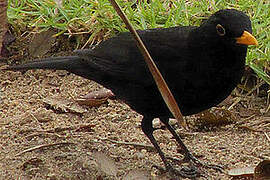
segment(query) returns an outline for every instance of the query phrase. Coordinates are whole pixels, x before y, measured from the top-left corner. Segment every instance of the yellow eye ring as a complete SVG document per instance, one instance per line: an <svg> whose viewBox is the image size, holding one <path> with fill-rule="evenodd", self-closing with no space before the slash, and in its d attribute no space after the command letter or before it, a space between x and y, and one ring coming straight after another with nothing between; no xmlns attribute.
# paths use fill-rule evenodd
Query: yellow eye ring
<svg viewBox="0 0 270 180"><path fill-rule="evenodd" d="M218 24L217 23L216 30L218 35L220 36L224 36L226 33L225 29L222 25Z"/></svg>

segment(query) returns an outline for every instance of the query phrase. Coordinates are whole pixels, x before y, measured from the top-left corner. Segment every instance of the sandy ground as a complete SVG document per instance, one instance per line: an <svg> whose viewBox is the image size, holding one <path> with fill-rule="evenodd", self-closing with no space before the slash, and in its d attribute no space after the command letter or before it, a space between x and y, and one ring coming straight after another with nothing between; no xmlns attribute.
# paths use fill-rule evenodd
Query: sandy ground
<svg viewBox="0 0 270 180"><path fill-rule="evenodd" d="M67 113L60 109L55 110L45 103L48 98L52 98L56 101L67 100L72 102L79 96L101 88L101 86L93 82L63 71L53 71L33 70L23 74L19 72L6 72L0 71L0 173L0 179L48 179L52 180L61 179L122 179L127 173L139 170L149 175L151 179L175 179L166 174L162 174L156 169L152 167L154 164L163 165L157 153L150 147L150 143L139 127L142 116L133 111L126 105L116 100L110 100L99 107L78 106L85 112L76 114L67 108ZM220 173L213 170L204 169L206 177L201 177L196 179L233 179L225 174L228 169L239 167L254 166L264 159L270 159L269 139L270 121L269 113L262 115L262 111L266 108L266 98L255 97L239 103L231 110L230 124L222 125L215 125L211 128L198 122L197 116L187 117L187 120L191 127L190 132L186 132L180 128L178 130L188 148L202 161L223 165L225 169L225 173ZM166 130L159 130L154 133L162 148L169 156L177 158L182 157L170 133ZM233 98L226 107L234 103ZM96 152L103 152L105 156Z"/></svg>

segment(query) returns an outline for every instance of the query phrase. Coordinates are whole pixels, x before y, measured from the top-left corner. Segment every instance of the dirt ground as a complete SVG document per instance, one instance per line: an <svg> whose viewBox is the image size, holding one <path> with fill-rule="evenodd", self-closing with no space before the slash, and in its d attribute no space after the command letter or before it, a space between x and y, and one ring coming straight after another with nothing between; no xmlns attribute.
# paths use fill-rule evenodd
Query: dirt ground
<svg viewBox="0 0 270 180"><path fill-rule="evenodd" d="M0 71L0 179L48 179L52 180L63 179L120 179L127 177L127 173L137 170L148 175L152 179L174 179L152 167L154 164L163 165L160 158L151 146L150 142L140 129L140 123L142 116L133 111L125 104L116 100L110 100L98 107L76 106L75 112L70 109L57 109L56 105L52 107L47 101L52 99L59 102L68 100L72 104L76 98L89 92L100 89L101 86L92 81L84 79L64 71L53 71L33 70L25 73ZM254 166L264 159L270 159L270 132L270 114L265 112L267 105L267 96L261 97L250 95L246 97L240 97L240 101L231 109L229 114L221 113L221 122L202 122L202 115L197 115L185 118L190 126L190 131L186 131L177 126L178 132L189 149L200 161L221 165L225 167L225 174L208 169L204 169L205 176L196 179L232 179L226 172L232 168ZM156 131L155 135L159 141L160 145L167 155L177 158L182 158L180 151L171 135L166 129ZM237 101L238 97L233 96L220 106L227 108Z"/></svg>

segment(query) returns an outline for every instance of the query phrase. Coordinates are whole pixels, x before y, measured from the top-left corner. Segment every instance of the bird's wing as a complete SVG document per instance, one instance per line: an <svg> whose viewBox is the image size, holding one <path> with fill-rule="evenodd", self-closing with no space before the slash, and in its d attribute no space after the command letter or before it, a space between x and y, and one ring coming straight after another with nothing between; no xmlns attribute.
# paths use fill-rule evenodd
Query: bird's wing
<svg viewBox="0 0 270 180"><path fill-rule="evenodd" d="M84 60L89 66L105 73L112 76L117 79L125 80L134 81L142 83L146 85L153 82L142 56L137 47L134 38L128 33L126 32L119 35L101 43L93 49L77 50L75 53ZM158 67L162 69L169 63L174 63L177 61L181 61L181 55L186 48L187 50L187 44L186 46L189 31L195 27L174 27L176 28L158 29L153 29L138 31L139 34L145 44L151 55Z"/></svg>

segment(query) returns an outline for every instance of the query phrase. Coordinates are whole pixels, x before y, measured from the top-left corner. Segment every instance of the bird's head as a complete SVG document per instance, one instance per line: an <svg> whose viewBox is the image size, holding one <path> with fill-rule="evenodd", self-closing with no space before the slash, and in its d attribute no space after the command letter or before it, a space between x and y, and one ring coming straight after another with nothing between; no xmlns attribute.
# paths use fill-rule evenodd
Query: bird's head
<svg viewBox="0 0 270 180"><path fill-rule="evenodd" d="M225 9L217 12L212 15L201 27L207 27L206 29L210 31L211 35L220 40L227 43L232 44L230 43L245 45L258 45L256 38L252 35L252 31L251 22L248 16L244 13L240 11L233 9Z"/></svg>

